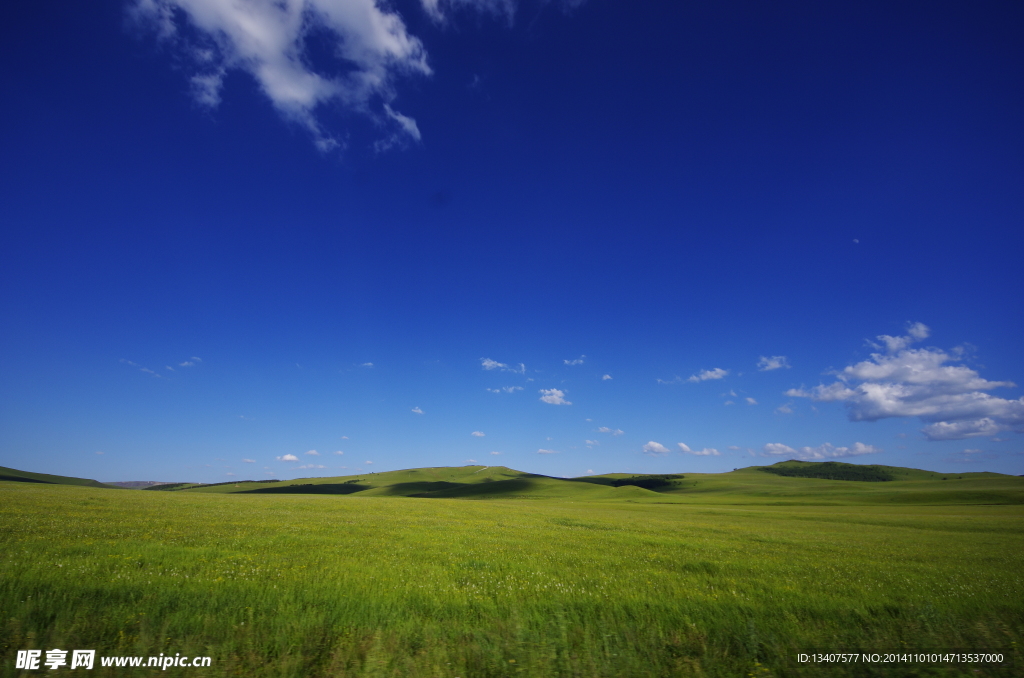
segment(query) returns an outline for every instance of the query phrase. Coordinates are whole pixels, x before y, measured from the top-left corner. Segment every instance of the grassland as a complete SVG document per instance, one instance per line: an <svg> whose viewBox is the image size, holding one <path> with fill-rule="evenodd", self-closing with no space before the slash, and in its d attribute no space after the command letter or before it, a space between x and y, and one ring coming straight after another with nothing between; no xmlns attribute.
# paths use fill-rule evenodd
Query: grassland
<svg viewBox="0 0 1024 678"><path fill-rule="evenodd" d="M90 648L106 655L212 655L211 669L167 669L167 676L397 676L407 677L617 676L1022 675L1019 653L1014 668L963 669L796 665L792 656L805 650L1002 649L1016 655L1024 634L1024 510L1020 478L970 474L860 483L779 476L750 469L713 477L687 474L663 492L610 484L622 475L565 481L498 468L471 467L274 483L243 483L166 491L120 490L24 482L0 482L0 676L18 675L12 657L18 648ZM91 675L147 674L147 669L97 669ZM315 485L360 485L345 496ZM292 491L251 492L292 486Z"/></svg>

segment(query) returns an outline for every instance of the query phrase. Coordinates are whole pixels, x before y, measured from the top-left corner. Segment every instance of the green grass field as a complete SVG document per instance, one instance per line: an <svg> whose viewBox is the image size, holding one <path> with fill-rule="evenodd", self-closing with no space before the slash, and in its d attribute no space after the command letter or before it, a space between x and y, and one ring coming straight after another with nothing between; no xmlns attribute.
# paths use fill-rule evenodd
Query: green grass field
<svg viewBox="0 0 1024 678"><path fill-rule="evenodd" d="M96 649L99 655L189 654L213 656L211 668L169 668L161 674L187 676L370 676L468 678L510 676L633 676L1024 675L1019 649L1024 635L1024 479L994 474L952 476L915 471L888 482L856 482L781 476L750 469L724 474L687 474L657 491L613 483L625 474L562 481L502 468L464 467L270 483L245 483L166 490L122 490L30 482L0 482L0 676L35 675L13 668L18 649ZM794 663L796 653L813 649L828 651L999 649L1015 657L1013 668L810 666ZM151 674L155 669L97 668L85 675Z"/></svg>

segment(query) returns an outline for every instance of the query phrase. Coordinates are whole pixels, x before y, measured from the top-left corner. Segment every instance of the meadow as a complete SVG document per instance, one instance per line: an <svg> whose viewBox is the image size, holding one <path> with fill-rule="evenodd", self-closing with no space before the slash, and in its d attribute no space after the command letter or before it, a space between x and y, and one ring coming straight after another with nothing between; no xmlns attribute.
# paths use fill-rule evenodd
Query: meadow
<svg viewBox="0 0 1024 678"><path fill-rule="evenodd" d="M579 493L548 497L544 478L532 501L511 498L521 485L487 493L488 501L400 496L380 476L351 479L362 488L356 495L252 491L276 484L238 484L162 492L0 481L0 676L38 675L13 668L17 649L89 648L101 655L188 654L214 657L210 668L168 668L163 675L311 677L328 676L473 678L542 677L1024 675L1019 649L1024 635L1024 507L1017 500L1021 478L968 478L959 504L948 480L924 477L896 503L879 494L897 483L855 483L737 472L733 490L689 474L668 494L595 481L575 483ZM999 648L1013 658L1013 667L800 665L794 656L810 650L871 652ZM404 493L458 492L440 469L429 478L400 481ZM86 675L150 674L154 669L97 668ZM986 486L992 491L989 505L971 502ZM847 500L827 487L850 487ZM526 482L514 476L485 484Z"/></svg>

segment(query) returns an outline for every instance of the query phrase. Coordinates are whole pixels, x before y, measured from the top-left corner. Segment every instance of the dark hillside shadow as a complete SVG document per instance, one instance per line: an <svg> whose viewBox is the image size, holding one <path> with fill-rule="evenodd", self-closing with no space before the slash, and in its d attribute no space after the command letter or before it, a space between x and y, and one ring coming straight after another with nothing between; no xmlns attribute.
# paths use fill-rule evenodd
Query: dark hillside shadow
<svg viewBox="0 0 1024 678"><path fill-rule="evenodd" d="M55 484L49 481L42 480L25 477L5 475L0 475L0 481L28 482L32 483Z"/></svg>
<svg viewBox="0 0 1024 678"><path fill-rule="evenodd" d="M236 493L262 493L285 494L350 494L369 489L373 486L350 483L334 484L327 483L323 484L311 484L293 485L246 490Z"/></svg>
<svg viewBox="0 0 1024 678"><path fill-rule="evenodd" d="M473 484L457 484L453 487L447 489L408 495L413 497L432 498L498 498L502 496L517 495L529 492L533 489L539 487L538 483L526 478L513 479ZM546 477L544 476L536 476L531 474L532 477Z"/></svg>

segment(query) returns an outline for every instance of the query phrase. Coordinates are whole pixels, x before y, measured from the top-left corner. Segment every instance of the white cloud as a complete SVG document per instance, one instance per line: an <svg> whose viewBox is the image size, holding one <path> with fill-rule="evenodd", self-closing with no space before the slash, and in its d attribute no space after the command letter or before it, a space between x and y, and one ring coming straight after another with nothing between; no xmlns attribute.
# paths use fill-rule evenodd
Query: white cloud
<svg viewBox="0 0 1024 678"><path fill-rule="evenodd" d="M775 410L776 413L783 414L792 414L794 411L789 403L778 406Z"/></svg>
<svg viewBox="0 0 1024 678"><path fill-rule="evenodd" d="M193 361L184 361L180 363L179 364L180 367L189 367L194 366L197 364Z"/></svg>
<svg viewBox="0 0 1024 678"><path fill-rule="evenodd" d="M120 359L119 362L135 367L140 367L140 365L132 361L124 359Z"/></svg>
<svg viewBox="0 0 1024 678"><path fill-rule="evenodd" d="M418 414L424 414L424 412L420 407L416 406L417 407L412 408L411 411Z"/></svg>
<svg viewBox="0 0 1024 678"><path fill-rule="evenodd" d="M299 461L298 457L292 454L287 454L285 455L276 457L277 460L282 461Z"/></svg>
<svg viewBox="0 0 1024 678"><path fill-rule="evenodd" d="M588 474L594 474L594 471L591 469L589 469L585 472Z"/></svg>
<svg viewBox="0 0 1024 678"><path fill-rule="evenodd" d="M764 445L762 449L765 456L774 455L784 455L803 460L837 458L879 453L884 451L871 445L856 442L850 447L836 447L829 443L825 443L817 447L802 447L798 449L779 443L771 443Z"/></svg>
<svg viewBox="0 0 1024 678"><path fill-rule="evenodd" d="M715 368L711 370L701 370L698 374L690 376L687 381L692 382L697 382L711 380L717 380L721 379L728 374L728 370L720 368Z"/></svg>
<svg viewBox="0 0 1024 678"><path fill-rule="evenodd" d="M492 455L500 455L503 453L499 451L493 451L489 453Z"/></svg>
<svg viewBox="0 0 1024 678"><path fill-rule="evenodd" d="M479 11L491 13L503 17L511 22L516 6L515 0L420 0L424 8L437 22L445 23L445 15L441 8L443 4L450 10L463 6L473 8ZM580 4L582 0L570 0L565 4L570 8Z"/></svg>
<svg viewBox="0 0 1024 678"><path fill-rule="evenodd" d="M341 436L341 439L346 440L350 439L349 438L348 436Z"/></svg>
<svg viewBox="0 0 1024 678"><path fill-rule="evenodd" d="M1024 397L1014 400L999 398L983 392L997 388L1016 386L1010 381L988 381L966 365L947 364L962 360L962 348L948 352L935 348L908 348L912 343L928 337L928 328L919 322L908 327L908 335L897 337L882 335L878 337L886 353L872 353L870 358L836 372L837 381L807 389L791 389L785 393L793 397L802 397L821 402L845 402L850 421L872 421L894 417L916 417L929 424L922 429L928 440L943 440L992 435L1005 430L1024 431Z"/></svg>
<svg viewBox="0 0 1024 678"><path fill-rule="evenodd" d="M305 453L307 455L315 456L319 456L320 453L316 450L310 450Z"/></svg>
<svg viewBox="0 0 1024 678"><path fill-rule="evenodd" d="M472 463L477 463L477 460L473 459L468 459L465 461Z"/></svg>
<svg viewBox="0 0 1024 678"><path fill-rule="evenodd" d="M168 365L165 365L165 369L166 369L170 371L175 371L174 368Z"/></svg>
<svg viewBox="0 0 1024 678"><path fill-rule="evenodd" d="M471 433L472 436L477 437L485 437L486 434L480 431L475 431Z"/></svg>
<svg viewBox="0 0 1024 678"><path fill-rule="evenodd" d="M720 452L715 448L704 448L700 450L694 450L684 443L679 442L677 445L682 453L698 456L719 456Z"/></svg>
<svg viewBox="0 0 1024 678"><path fill-rule="evenodd" d="M373 463L374 462L368 460L364 462L365 464L372 465Z"/></svg>
<svg viewBox="0 0 1024 678"><path fill-rule="evenodd" d="M95 454L98 455L103 455L106 453L103 451L96 451Z"/></svg>
<svg viewBox="0 0 1024 678"><path fill-rule="evenodd" d="M395 78L404 75L430 75L422 42L408 33L400 15L374 0L313 0L278 2L271 0L134 0L131 13L140 25L152 27L160 38L175 45L198 72L191 79L194 98L203 106L217 107L225 74L239 70L252 76L283 118L307 128L319 149L327 151L340 145L322 126L316 113L319 107L334 105L390 127L391 135L385 142L392 145L402 138L418 140L419 133L414 120L392 110ZM335 57L331 69L345 73L314 71L306 44L312 36L329 43L323 53Z"/></svg>
<svg viewBox="0 0 1024 678"><path fill-rule="evenodd" d="M486 390L493 393L499 393L503 392L508 393L512 393L523 390L523 387L517 386L505 386L507 387L495 388L496 389L487 388Z"/></svg>
<svg viewBox="0 0 1024 678"><path fill-rule="evenodd" d="M754 398L750 397L746 397L745 399L748 404L752 405L756 405L758 404L756 400Z"/></svg>
<svg viewBox="0 0 1024 678"><path fill-rule="evenodd" d="M374 364L371 362L365 362L360 365L361 367L370 368L374 367Z"/></svg>
<svg viewBox="0 0 1024 678"><path fill-rule="evenodd" d="M243 462L248 463L255 463L255 460L249 459L243 459Z"/></svg>
<svg viewBox="0 0 1024 678"><path fill-rule="evenodd" d="M226 472L226 476L235 476L236 474L232 472L228 472L227 474Z"/></svg>
<svg viewBox="0 0 1024 678"><path fill-rule="evenodd" d="M669 451L666 447L659 443L654 441L650 441L643 445L642 449L645 454L658 455L664 455L669 453Z"/></svg>
<svg viewBox="0 0 1024 678"><path fill-rule="evenodd" d="M595 440L591 440L587 439L589 440L585 440L585 444L590 445L599 445L599 441Z"/></svg>
<svg viewBox="0 0 1024 678"><path fill-rule="evenodd" d="M344 453L343 451L339 450L338 450L333 453L336 455L343 455Z"/></svg>
<svg viewBox="0 0 1024 678"><path fill-rule="evenodd" d="M572 403L564 399L565 392L558 389L541 389L539 392L543 394L540 398L540 400L546 403L556 405L571 405Z"/></svg>
<svg viewBox="0 0 1024 678"><path fill-rule="evenodd" d="M615 436L623 435L624 431L620 429L612 429L608 427L599 427L598 432L605 433Z"/></svg>
<svg viewBox="0 0 1024 678"><path fill-rule="evenodd" d="M772 356L770 357L760 356L757 366L758 371L769 371L783 368L788 369L791 367L789 364L786 356Z"/></svg>
<svg viewBox="0 0 1024 678"><path fill-rule="evenodd" d="M602 376L602 380L612 380L612 378L610 374L605 374Z"/></svg>
<svg viewBox="0 0 1024 678"><path fill-rule="evenodd" d="M540 448L542 449L538 449L537 453L540 454L555 454L559 453L558 451L546 449Z"/></svg>
<svg viewBox="0 0 1024 678"><path fill-rule="evenodd" d="M307 465L301 465L296 468L301 469L320 469L327 468L323 465L320 465L311 464Z"/></svg>
<svg viewBox="0 0 1024 678"><path fill-rule="evenodd" d="M525 366L522 362L517 366L511 366L507 364L498 362L488 358L481 358L481 366L486 370L497 370L521 374L525 374Z"/></svg>
<svg viewBox="0 0 1024 678"><path fill-rule="evenodd" d="M565 365L579 365L584 363L586 356L581 354L580 358L576 359L568 360L570 359L564 359L563 361Z"/></svg>

